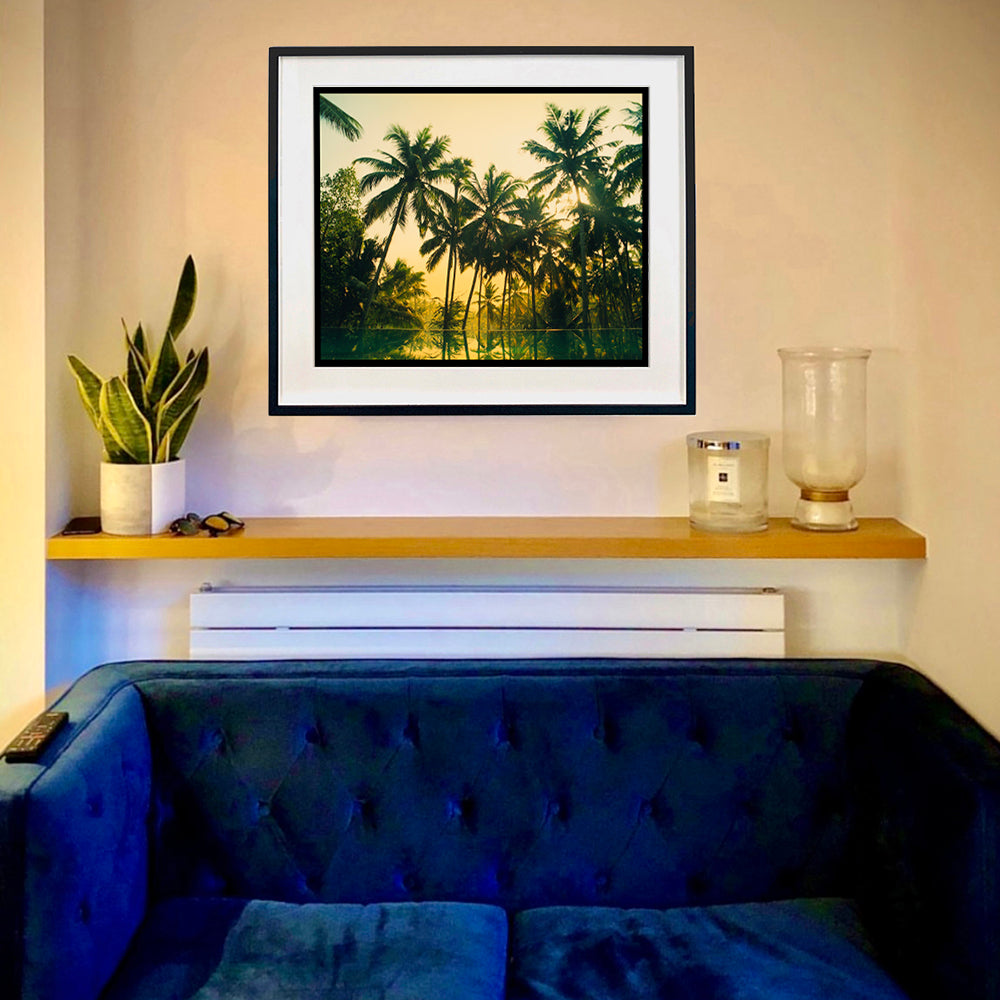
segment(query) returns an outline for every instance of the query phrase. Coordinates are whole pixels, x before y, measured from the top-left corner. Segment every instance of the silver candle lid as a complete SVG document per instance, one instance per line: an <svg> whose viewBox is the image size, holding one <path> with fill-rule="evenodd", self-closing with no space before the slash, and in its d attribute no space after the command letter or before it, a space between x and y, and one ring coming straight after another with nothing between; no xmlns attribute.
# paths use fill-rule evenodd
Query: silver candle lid
<svg viewBox="0 0 1000 1000"><path fill-rule="evenodd" d="M688 435L687 440L689 447L718 451L737 451L746 445L764 442L770 440L766 434L755 432L724 432L702 432Z"/></svg>

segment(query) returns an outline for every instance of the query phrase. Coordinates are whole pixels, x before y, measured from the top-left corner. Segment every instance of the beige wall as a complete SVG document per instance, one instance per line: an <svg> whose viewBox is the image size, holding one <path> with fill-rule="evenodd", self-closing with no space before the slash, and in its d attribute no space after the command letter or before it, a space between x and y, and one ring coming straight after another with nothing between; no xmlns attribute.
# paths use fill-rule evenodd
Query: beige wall
<svg viewBox="0 0 1000 1000"><path fill-rule="evenodd" d="M4 538L0 580L0 745L42 706L45 662L44 576L45 482L44 194L43 39L42 6L35 0L6 0L0 7L0 341L3 347L0 368L0 513Z"/></svg>
<svg viewBox="0 0 1000 1000"><path fill-rule="evenodd" d="M207 507L229 504L248 514L429 513L679 513L686 510L685 432L732 425L779 431L779 345L851 339L874 347L872 469L858 495L868 513L894 513L899 507L897 468L899 343L890 316L889 150L885 139L893 68L883 53L896 28L894 14L869 15L870 4L632 3L611 22L604 7L521 2L490 7L491 34L433 7L415 18L411 4L350 5L350 17L335 16L326 0L146 3L110 0L91 5L49 0L49 36L51 169L63 175L48 189L50 247L64 259L49 283L49 333L99 365L119 365L119 316L161 325L184 254L193 252L200 270L202 297L190 335L210 337L216 376L187 448L190 503ZM524 42L530 20L532 42L635 44L652 40L695 44L698 215L698 416L689 418L269 418L266 411L267 335L267 47L274 43ZM75 508L94 502L98 442L67 395L51 430L74 441L66 487ZM776 468L773 480L776 507L788 508L794 491ZM70 102L66 113L52 114L54 101Z"/></svg>
<svg viewBox="0 0 1000 1000"><path fill-rule="evenodd" d="M899 94L897 192L891 209L894 238L893 310L906 346L906 424L902 514L920 524L928 536L930 558L913 606L908 653L963 703L1000 732L1000 614L995 603L1000 590L1000 467L993 459L992 443L1000 426L1000 8L994 2L920 3L904 28L905 62L897 84Z"/></svg>
<svg viewBox="0 0 1000 1000"><path fill-rule="evenodd" d="M860 514L898 514L928 534L932 554L924 568L882 568L882 599L870 599L872 570L846 567L759 567L802 595L821 594L822 642L806 650L908 654L1000 732L990 599L999 575L988 531L972 545L961 534L993 507L1000 474L983 456L979 439L990 430L995 347L997 213L995 16L988 0L764 0L630 1L620 5L519 0L489 7L489 36L480 18L458 17L446 4L424 9L396 0L368 7L317 0L178 0L166 5L134 0L51 0L46 4L47 312L50 522L95 507L98 446L71 393L60 356L72 348L100 368L118 365L118 317L162 324L180 265L188 251L197 259L203 293L190 335L211 343L215 375L188 448L190 506L262 514L441 513L680 514L686 511L685 433L732 425L770 432L780 458L778 346L815 342L871 345L870 472L855 494ZM698 248L698 415L690 418L272 418L267 416L267 47L272 44L442 44L691 44L695 45ZM82 608L108 649L178 652L187 578L166 567L53 569L50 581L50 678L85 661L73 615ZM731 563L713 567L658 568L673 583L725 579ZM774 461L771 511L787 514L795 494ZM175 631L132 644L165 606ZM181 592L172 602L163 597L167 580Z"/></svg>

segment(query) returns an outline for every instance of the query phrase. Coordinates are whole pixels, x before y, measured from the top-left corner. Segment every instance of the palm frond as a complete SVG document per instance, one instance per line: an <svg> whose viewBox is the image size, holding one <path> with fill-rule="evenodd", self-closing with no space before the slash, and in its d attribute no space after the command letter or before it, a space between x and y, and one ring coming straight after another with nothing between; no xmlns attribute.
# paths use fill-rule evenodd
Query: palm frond
<svg viewBox="0 0 1000 1000"><path fill-rule="evenodd" d="M318 110L320 119L328 123L337 131L351 141L355 141L360 138L363 133L363 129L360 123L349 114L322 95L318 97Z"/></svg>
<svg viewBox="0 0 1000 1000"><path fill-rule="evenodd" d="M365 194L373 188L388 179L393 179L404 175L406 171L405 165L395 158L387 155L384 161L374 157L361 157L355 160L354 164L361 164L373 168L371 172L359 179L359 190L361 194Z"/></svg>
<svg viewBox="0 0 1000 1000"><path fill-rule="evenodd" d="M541 143L536 140L527 140L522 145L522 149L538 159L554 165L558 164L562 158L560 152Z"/></svg>
<svg viewBox="0 0 1000 1000"><path fill-rule="evenodd" d="M376 193L369 199L363 214L363 221L366 226L373 222L383 218L396 208L401 197L405 197L405 189L401 181L391 187Z"/></svg>

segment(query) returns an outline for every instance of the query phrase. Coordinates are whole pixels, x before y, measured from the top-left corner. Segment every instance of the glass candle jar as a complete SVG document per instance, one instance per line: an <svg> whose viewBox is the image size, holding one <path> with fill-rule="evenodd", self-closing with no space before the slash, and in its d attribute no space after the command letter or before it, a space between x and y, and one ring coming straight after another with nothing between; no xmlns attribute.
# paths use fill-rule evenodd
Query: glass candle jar
<svg viewBox="0 0 1000 1000"><path fill-rule="evenodd" d="M783 461L785 473L801 491L792 522L795 527L820 531L848 531L858 527L848 491L862 479L866 466L866 367L871 351L866 348L819 348L779 349L782 365L783 425Z"/></svg>
<svg viewBox="0 0 1000 1000"><path fill-rule="evenodd" d="M687 436L690 509L690 523L697 528L711 531L748 533L766 529L768 521L768 501L767 494L769 437L761 432L726 432L693 433Z"/></svg>

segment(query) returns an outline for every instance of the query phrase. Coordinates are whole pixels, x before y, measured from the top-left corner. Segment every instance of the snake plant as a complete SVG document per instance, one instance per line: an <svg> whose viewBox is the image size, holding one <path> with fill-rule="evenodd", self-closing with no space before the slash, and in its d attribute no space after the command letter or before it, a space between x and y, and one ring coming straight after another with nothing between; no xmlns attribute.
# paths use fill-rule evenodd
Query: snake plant
<svg viewBox="0 0 1000 1000"><path fill-rule="evenodd" d="M196 300L197 282L194 260L189 256L184 264L169 323L157 349L140 323L132 336L124 322L127 355L125 373L104 380L74 355L68 357L85 408L102 438L106 462L118 464L160 463L175 460L194 420L208 376L209 362L207 346L198 353L191 349L183 362L176 348L177 338L189 321Z"/></svg>

